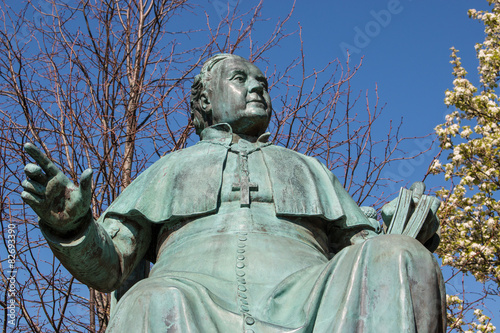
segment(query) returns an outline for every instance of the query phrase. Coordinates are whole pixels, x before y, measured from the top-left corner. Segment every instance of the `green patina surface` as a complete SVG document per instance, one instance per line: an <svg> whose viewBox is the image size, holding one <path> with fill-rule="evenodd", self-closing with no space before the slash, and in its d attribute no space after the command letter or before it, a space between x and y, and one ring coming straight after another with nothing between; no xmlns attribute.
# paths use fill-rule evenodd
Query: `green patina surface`
<svg viewBox="0 0 500 333"><path fill-rule="evenodd" d="M330 171L315 159L267 142L266 130L272 110L266 79L259 69L241 57L218 54L207 62L193 84L191 105L194 123L202 139L198 144L162 158L135 180L96 222L92 219L89 208L91 171L86 171L79 187L74 186L35 146L28 144L25 149L41 167L31 164L26 167L27 176L22 197L40 217L40 227L54 253L75 277L92 287L104 291L121 290L124 294L114 308L107 332L437 332L444 332L446 319L444 287L440 270L433 256L421 243L429 244L438 226L434 214L439 204L416 190L404 192L407 214L395 214L410 219L413 209L419 212L425 232L414 238L403 235L385 235L370 211L360 209ZM155 263L148 277L130 286L129 276L135 276L145 258ZM402 205L394 201L384 211L384 217L390 219ZM412 220L413 234L419 221ZM418 200L427 202L417 207Z"/></svg>

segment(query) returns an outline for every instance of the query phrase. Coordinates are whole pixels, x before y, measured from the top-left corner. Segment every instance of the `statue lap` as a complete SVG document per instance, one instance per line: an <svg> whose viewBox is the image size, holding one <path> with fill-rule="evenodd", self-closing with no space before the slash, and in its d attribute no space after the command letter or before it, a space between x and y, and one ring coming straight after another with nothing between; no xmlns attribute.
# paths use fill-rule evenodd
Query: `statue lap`
<svg viewBox="0 0 500 333"><path fill-rule="evenodd" d="M444 311L442 304L444 287L441 273L434 256L417 241L407 236L393 235L383 235L343 249L333 259L303 267L281 280L258 279L252 272L256 265L252 261L242 262L248 265L240 270L246 274L238 278L238 266L221 274L232 274L235 279L219 277L197 272L160 270L154 271L149 278L138 283L124 297L117 307L107 332L123 332L127 330L141 332L233 332L251 330L258 332L393 332L444 332L444 318L437 319ZM249 232L243 236L239 233L228 234L230 238L243 239L250 244L269 243L261 234ZM267 270L277 271L272 262L260 263L259 274ZM312 262L317 261L318 252L314 249L310 251ZM305 255L306 250L298 254L290 248L290 256ZM272 242L279 249L281 241L279 237ZM238 248L238 239L231 246ZM273 250L268 247L265 251Z"/></svg>

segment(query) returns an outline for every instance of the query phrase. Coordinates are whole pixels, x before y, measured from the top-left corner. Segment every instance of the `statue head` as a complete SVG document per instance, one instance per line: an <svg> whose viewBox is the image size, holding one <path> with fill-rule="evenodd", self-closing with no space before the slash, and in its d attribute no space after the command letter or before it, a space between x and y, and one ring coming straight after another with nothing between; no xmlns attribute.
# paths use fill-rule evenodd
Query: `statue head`
<svg viewBox="0 0 500 333"><path fill-rule="evenodd" d="M272 109L271 101L267 89L267 81L264 75L256 66L239 56L231 54L217 54L206 61L201 70L199 75L197 75L191 88L191 116L198 135L204 128L219 123L228 123L232 128L234 133L253 136L257 136L265 132L270 120Z"/></svg>

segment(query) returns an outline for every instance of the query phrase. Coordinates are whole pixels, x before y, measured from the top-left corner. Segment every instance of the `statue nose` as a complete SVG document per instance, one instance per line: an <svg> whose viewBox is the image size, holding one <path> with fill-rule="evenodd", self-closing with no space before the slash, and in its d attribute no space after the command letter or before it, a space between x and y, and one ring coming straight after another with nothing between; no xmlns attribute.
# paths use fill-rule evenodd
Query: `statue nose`
<svg viewBox="0 0 500 333"><path fill-rule="evenodd" d="M263 90L264 89L262 85L258 80L252 79L250 80L249 81L249 91L251 92L255 92L259 94L262 94Z"/></svg>

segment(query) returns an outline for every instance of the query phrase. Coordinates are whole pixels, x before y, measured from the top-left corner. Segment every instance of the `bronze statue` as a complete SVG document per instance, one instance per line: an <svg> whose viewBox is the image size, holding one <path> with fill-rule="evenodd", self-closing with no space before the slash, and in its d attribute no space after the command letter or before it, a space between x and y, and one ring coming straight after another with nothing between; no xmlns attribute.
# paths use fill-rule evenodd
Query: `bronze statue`
<svg viewBox="0 0 500 333"><path fill-rule="evenodd" d="M385 233L373 216L367 217L327 168L315 159L269 143L267 130L272 110L266 79L257 67L238 55L220 54L208 60L193 83L191 104L193 120L201 140L195 145L165 156L140 175L110 206L96 222L90 211L91 170L84 171L79 187L74 186L51 161L30 143L25 148L40 166L28 164L22 197L40 217L40 227L54 253L74 276L89 286L107 292L117 289L143 258L155 263L147 278L136 283L120 300L113 311L107 332L427 332L444 332L446 319L444 286L440 269L431 253L422 244L429 245L437 228L434 214L440 204L436 199L422 195L423 189L406 190L385 210L388 220L397 215L389 229L402 235ZM398 219L404 221L400 230L396 232Z"/></svg>

